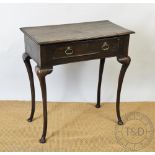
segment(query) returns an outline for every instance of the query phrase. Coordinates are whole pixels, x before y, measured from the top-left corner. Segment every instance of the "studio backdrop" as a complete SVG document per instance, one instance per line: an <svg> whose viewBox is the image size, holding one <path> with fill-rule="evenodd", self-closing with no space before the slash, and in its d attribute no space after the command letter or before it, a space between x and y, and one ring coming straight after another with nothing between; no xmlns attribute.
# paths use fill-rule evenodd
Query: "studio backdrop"
<svg viewBox="0 0 155 155"><path fill-rule="evenodd" d="M24 53L24 48L23 35L19 28L29 26L54 25L59 24L104 20L109 20L117 24L125 27L136 32L136 34L130 36L129 55L132 60L124 79L122 90L121 101L155 101L155 41L155 34L154 30L155 26L155 4L0 4L0 17L1 21L0 28L0 100L30 100L30 92L29 83L26 70L22 58L22 53ZM47 78L48 101L59 101L66 102L70 101L85 102L96 102L96 94L98 78L99 60L94 60L92 61L88 61L69 64L56 66L54 67L54 71ZM107 58L105 63L105 67L103 75L101 99L102 102L111 102L115 101L117 88L118 77L121 65L117 62L116 58L109 59ZM41 95L39 83L37 76L34 73L36 92L36 99L41 101ZM33 61L32 66L36 65Z"/></svg>

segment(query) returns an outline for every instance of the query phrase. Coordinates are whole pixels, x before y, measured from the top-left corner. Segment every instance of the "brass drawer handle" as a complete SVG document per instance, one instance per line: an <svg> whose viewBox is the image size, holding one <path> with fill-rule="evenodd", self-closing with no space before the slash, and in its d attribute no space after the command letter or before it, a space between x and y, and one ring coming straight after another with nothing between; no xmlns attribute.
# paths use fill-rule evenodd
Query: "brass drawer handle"
<svg viewBox="0 0 155 155"><path fill-rule="evenodd" d="M101 50L105 51L109 50L109 46L107 42L104 42L101 48Z"/></svg>
<svg viewBox="0 0 155 155"><path fill-rule="evenodd" d="M68 55L72 55L73 53L73 51L71 47L69 45L65 51L65 54Z"/></svg>

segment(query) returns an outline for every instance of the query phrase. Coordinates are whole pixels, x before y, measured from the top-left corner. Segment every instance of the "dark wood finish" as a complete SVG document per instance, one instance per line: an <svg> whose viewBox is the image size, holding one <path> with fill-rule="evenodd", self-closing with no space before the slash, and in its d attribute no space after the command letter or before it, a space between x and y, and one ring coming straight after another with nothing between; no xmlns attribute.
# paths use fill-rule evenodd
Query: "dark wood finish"
<svg viewBox="0 0 155 155"><path fill-rule="evenodd" d="M98 21L96 22L90 22L74 24L57 25L51 26L31 27L25 28L21 28L25 35L25 45L26 51L29 55L37 64L41 68L49 68L52 66L72 62L82 61L96 59L103 57L110 57L114 56L121 55L124 50L120 49L122 46L122 42L128 38L129 34L132 34L133 32L119 26L109 21ZM77 47L72 50L74 51L72 55L67 55L67 57L63 57L59 57L59 59L54 59L61 55L62 56L62 51L64 55L64 53L68 46ZM101 50L102 46L104 42L109 40L110 38L110 47L110 52L108 52ZM119 49L117 53L112 50L111 49L115 44L117 48L117 45L119 44ZM119 39L119 43L116 40ZM76 58L74 54L74 53L76 53ZM83 50L80 49L83 48Z"/></svg>
<svg viewBox="0 0 155 155"><path fill-rule="evenodd" d="M42 136L40 140L40 143L45 143L46 141L47 124L47 95L46 86L45 77L46 75L51 73L52 71L52 69L40 69L37 65L35 69L35 70L40 82L41 90L42 94L43 106L43 119L44 117L43 122L43 131Z"/></svg>
<svg viewBox="0 0 155 155"><path fill-rule="evenodd" d="M123 125L123 122L120 115L120 95L123 81L125 73L130 63L131 59L128 55L127 57L118 58L118 60L117 58L118 62L122 64L122 65L119 77L118 84L117 94L116 105L116 110L117 114L118 122L119 125Z"/></svg>
<svg viewBox="0 0 155 155"><path fill-rule="evenodd" d="M32 58L36 63L37 61L37 65L40 66L41 66L41 60L40 55L41 57L40 48L41 48L40 45L37 44L28 37L29 36L24 35L25 44L25 48L26 54L27 52L30 58Z"/></svg>
<svg viewBox="0 0 155 155"><path fill-rule="evenodd" d="M87 41L80 41L69 43L61 44L54 44L50 46L50 50L53 51L53 59L60 59L64 58L81 56L92 54L101 53L107 53L113 56L117 55L116 53L118 52L119 46L119 38L108 38L106 39L91 40ZM108 47L107 45L108 43ZM52 55L51 56L52 58Z"/></svg>
<svg viewBox="0 0 155 155"><path fill-rule="evenodd" d="M26 52L23 57L26 66L28 71L30 81L32 98L32 108L31 115L29 120L32 121L34 113L35 105L35 95L34 90L33 75L30 62L30 59L32 59L37 63L36 72L38 76L40 83L42 93L43 105L43 114L44 118L43 123L43 133L40 142L44 144L46 140L47 122L47 100L46 87L45 76L53 71L53 66L73 62L83 61L96 59L100 59L99 79L98 84L97 97L97 101L96 108L100 108L100 96L102 77L105 59L105 58L110 57L117 57L118 62L122 63L118 84L117 97L116 104L116 108L118 120L118 124L123 124L120 114L120 95L124 76L130 61L130 59L128 56L128 52L129 36L134 32L121 27L109 21L98 21L96 22L91 22L71 24L48 26L35 27L21 28L24 34L25 44L25 50Z"/></svg>
<svg viewBox="0 0 155 155"><path fill-rule="evenodd" d="M105 62L105 58L102 58L100 61L99 74L98 86L97 95L97 101L96 108L100 108L100 93L101 95L100 91L101 93L101 88L102 76Z"/></svg>
<svg viewBox="0 0 155 155"><path fill-rule="evenodd" d="M30 60L31 59L27 53L24 53L23 56L23 60L27 69L28 74L30 83L31 93L31 112L30 116L27 120L28 122L32 122L35 110L35 92L34 81L32 69L31 65Z"/></svg>
<svg viewBox="0 0 155 155"><path fill-rule="evenodd" d="M56 43L68 42L73 41L93 39L97 39L107 37L114 37L116 36L127 35L135 32L126 29L111 22L107 20L103 20L105 21L86 22L82 23L78 23L59 25L40 26L36 27L29 27L21 28L21 32L22 31L39 45L47 44Z"/></svg>
<svg viewBox="0 0 155 155"><path fill-rule="evenodd" d="M73 62L74 62L97 59L107 57L121 56L126 54L127 50L124 50L126 46L125 47L125 42L129 39L129 35L125 35L123 36L106 38L83 41L64 42L60 43L43 45L39 45L37 44L32 40L26 36L25 37L26 51L29 55L37 64L40 68L51 68L52 66ZM73 53L68 55L64 52L68 49L66 48L70 46L73 51ZM104 43L108 43L109 49L105 50L102 49L104 44Z"/></svg>

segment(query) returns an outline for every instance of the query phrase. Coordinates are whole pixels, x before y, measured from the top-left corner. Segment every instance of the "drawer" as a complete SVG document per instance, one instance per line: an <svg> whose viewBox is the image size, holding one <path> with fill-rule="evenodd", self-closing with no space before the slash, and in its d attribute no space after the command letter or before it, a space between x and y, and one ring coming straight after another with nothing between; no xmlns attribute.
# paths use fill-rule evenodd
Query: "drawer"
<svg viewBox="0 0 155 155"><path fill-rule="evenodd" d="M113 38L110 38L98 39L83 41L69 42L61 44L53 45L51 46L53 47L49 49L52 51L53 59L58 59L65 58L82 56L86 55L99 54L103 55L102 54L106 55L115 56L117 53L119 49L119 38L117 37Z"/></svg>

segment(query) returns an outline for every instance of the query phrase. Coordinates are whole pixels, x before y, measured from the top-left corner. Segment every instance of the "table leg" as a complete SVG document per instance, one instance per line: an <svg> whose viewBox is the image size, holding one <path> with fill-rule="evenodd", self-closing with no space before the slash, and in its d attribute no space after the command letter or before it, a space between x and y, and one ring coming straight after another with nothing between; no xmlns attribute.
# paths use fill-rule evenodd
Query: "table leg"
<svg viewBox="0 0 155 155"><path fill-rule="evenodd" d="M117 58L118 62L122 64L122 65L118 81L117 95L116 104L116 110L117 114L118 122L119 125L123 125L123 122L120 115L120 97L122 85L125 73L129 65L131 60L129 56L121 58Z"/></svg>
<svg viewBox="0 0 155 155"><path fill-rule="evenodd" d="M101 90L102 76L104 67L105 59L106 58L102 58L101 60L100 58L100 62L99 73L99 78L98 83L97 96L97 101L96 108L100 108L100 98Z"/></svg>
<svg viewBox="0 0 155 155"><path fill-rule="evenodd" d="M30 61L31 58L30 57L27 53L24 53L23 56L23 60L27 69L28 74L30 83L31 93L31 112L30 116L27 120L28 122L32 122L35 110L35 92L34 81L32 69Z"/></svg>
<svg viewBox="0 0 155 155"><path fill-rule="evenodd" d="M46 141L47 124L47 98L46 83L45 78L48 73L49 75L52 71L52 69L42 69L37 66L36 65L35 71L36 69L36 73L39 79L41 89L42 93L43 107L43 129L42 136L40 140L40 143L45 143Z"/></svg>

